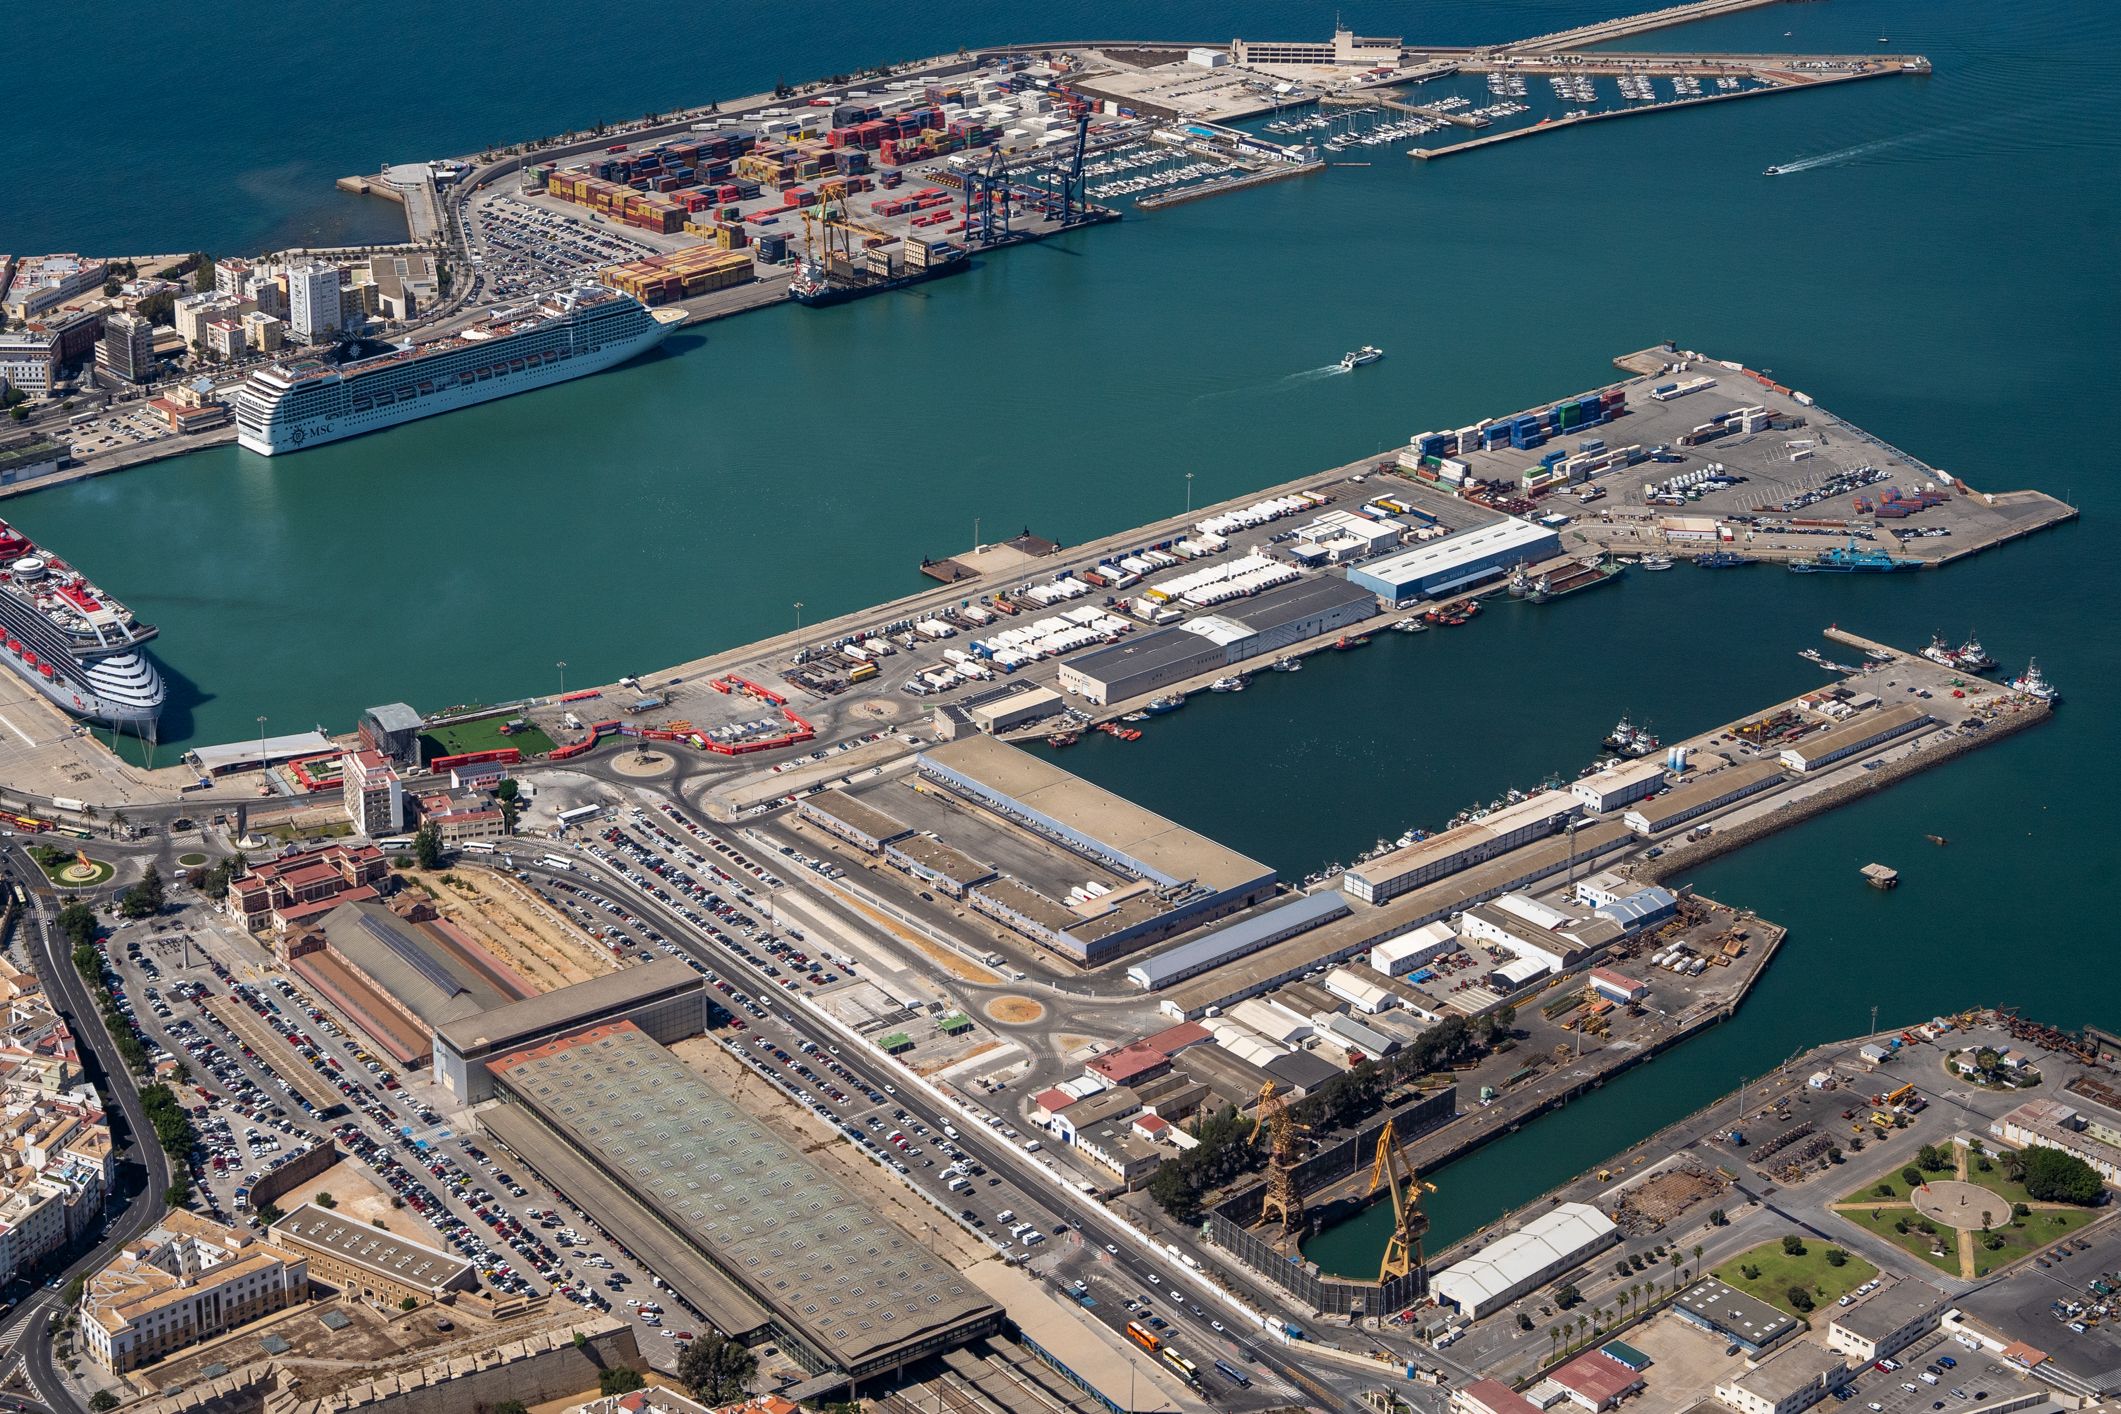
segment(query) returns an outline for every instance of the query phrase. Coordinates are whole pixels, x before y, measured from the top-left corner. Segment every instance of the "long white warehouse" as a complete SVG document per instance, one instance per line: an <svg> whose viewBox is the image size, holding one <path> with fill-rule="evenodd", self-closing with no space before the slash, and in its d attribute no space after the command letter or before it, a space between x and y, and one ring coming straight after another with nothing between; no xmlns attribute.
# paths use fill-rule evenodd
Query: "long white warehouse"
<svg viewBox="0 0 2121 1414"><path fill-rule="evenodd" d="M1501 1309L1619 1239L1616 1225L1594 1207L1574 1202L1561 1204L1514 1233L1503 1237L1476 1254L1450 1266L1432 1280L1431 1291L1440 1299L1451 1303L1472 1320Z"/></svg>

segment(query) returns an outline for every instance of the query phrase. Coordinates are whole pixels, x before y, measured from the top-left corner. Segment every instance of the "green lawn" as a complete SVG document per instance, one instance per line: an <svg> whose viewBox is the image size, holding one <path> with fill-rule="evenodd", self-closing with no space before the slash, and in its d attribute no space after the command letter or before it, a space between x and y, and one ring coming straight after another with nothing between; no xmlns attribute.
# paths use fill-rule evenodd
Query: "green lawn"
<svg viewBox="0 0 2121 1414"><path fill-rule="evenodd" d="M422 734L423 760L430 760L442 756L516 748L526 757L550 752L555 744L551 738L533 724L511 735L503 735L499 729L510 719L503 715L432 728Z"/></svg>
<svg viewBox="0 0 2121 1414"><path fill-rule="evenodd" d="M1838 1216L1867 1230L1955 1278L1959 1275L1958 1257L1953 1232L1939 1224L1939 1237L1934 1239L1913 1225L1921 1218L1909 1208L1884 1208L1874 1217L1870 1208L1860 1208L1841 1211ZM1946 1254L1940 1257L1930 1252L1932 1242L1942 1239ZM1895 1224L1902 1219L1908 1220L1911 1230L1904 1235L1896 1231Z"/></svg>
<svg viewBox="0 0 2121 1414"><path fill-rule="evenodd" d="M1826 1257L1832 1245L1807 1236L1803 1254L1793 1256L1784 1252L1780 1238L1748 1251L1716 1268L1712 1274L1727 1284L1799 1317L1805 1314L1793 1308L1787 1296L1790 1289L1798 1286L1812 1293L1816 1307L1831 1307L1839 1297L1877 1275L1876 1267L1851 1253L1840 1267L1830 1266ZM1761 1273L1757 1279L1748 1279L1741 1270L1750 1265Z"/></svg>
<svg viewBox="0 0 2121 1414"><path fill-rule="evenodd" d="M1994 1231L2006 1240L2002 1248L1992 1251L1984 1247L1979 1233L1974 1237L1976 1276L1981 1276L2034 1252L2043 1250L2067 1234L2087 1225L2098 1214L2089 1209L2045 1210L2035 1209L2028 1218L2014 1221L2010 1227Z"/></svg>
<svg viewBox="0 0 2121 1414"><path fill-rule="evenodd" d="M198 852L189 852L179 856L177 861L179 865L188 868L202 867L208 863L208 855Z"/></svg>
<svg viewBox="0 0 2121 1414"><path fill-rule="evenodd" d="M1913 1165L1908 1162L1866 1183L1860 1188L1846 1195L1841 1201L1849 1203L1907 1202L1912 1188L1902 1179L1902 1170ZM1947 1171L1941 1174L1925 1175L1925 1180L1951 1178L1952 1174ZM1875 1191L1879 1184L1891 1188L1890 1198Z"/></svg>
<svg viewBox="0 0 2121 1414"><path fill-rule="evenodd" d="M70 889L94 888L108 882L114 873L114 866L108 862L90 859L95 872L92 877L84 879L70 879L63 877L68 869L77 867L78 861L72 852L67 852L49 864L40 856L35 860L48 880L58 887Z"/></svg>

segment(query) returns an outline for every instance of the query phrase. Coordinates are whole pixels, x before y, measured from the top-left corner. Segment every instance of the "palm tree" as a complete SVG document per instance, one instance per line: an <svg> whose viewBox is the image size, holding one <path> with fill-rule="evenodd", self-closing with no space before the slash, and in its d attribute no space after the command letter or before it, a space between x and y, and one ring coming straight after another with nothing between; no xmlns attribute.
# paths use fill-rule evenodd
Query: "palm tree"
<svg viewBox="0 0 2121 1414"><path fill-rule="evenodd" d="M1550 1346L1550 1359L1558 1354L1561 1337L1561 1329L1558 1324L1549 1326Z"/></svg>
<svg viewBox="0 0 2121 1414"><path fill-rule="evenodd" d="M1623 1319L1631 1299L1629 1294L1625 1291L1616 1294L1615 1303Z"/></svg>
<svg viewBox="0 0 2121 1414"><path fill-rule="evenodd" d="M1691 1254L1695 1262L1699 1263L1704 1253L1704 1249L1701 1244L1695 1243L1691 1250Z"/></svg>

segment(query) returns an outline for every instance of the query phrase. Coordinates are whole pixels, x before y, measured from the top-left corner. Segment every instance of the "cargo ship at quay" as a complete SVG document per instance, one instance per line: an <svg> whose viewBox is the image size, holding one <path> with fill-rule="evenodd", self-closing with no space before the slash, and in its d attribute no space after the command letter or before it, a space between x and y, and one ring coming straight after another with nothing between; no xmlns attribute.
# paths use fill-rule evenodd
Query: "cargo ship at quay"
<svg viewBox="0 0 2121 1414"><path fill-rule="evenodd" d="M317 358L277 363L253 373L234 400L239 446L269 456L330 442L605 370L655 348L685 319L680 310L651 310L628 295L594 286L580 286L526 305L498 309L453 336L338 365Z"/></svg>
<svg viewBox="0 0 2121 1414"><path fill-rule="evenodd" d="M150 737L166 697L166 685L142 649L159 630L138 621L128 608L107 596L78 571L32 542L28 537L0 521L0 662L67 714L95 722L130 728Z"/></svg>

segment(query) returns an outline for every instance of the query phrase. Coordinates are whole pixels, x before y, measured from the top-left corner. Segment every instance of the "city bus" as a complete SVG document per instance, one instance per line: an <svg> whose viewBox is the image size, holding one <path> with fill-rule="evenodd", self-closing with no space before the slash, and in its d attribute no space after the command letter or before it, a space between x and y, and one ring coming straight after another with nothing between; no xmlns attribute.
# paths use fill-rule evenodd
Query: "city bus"
<svg viewBox="0 0 2121 1414"><path fill-rule="evenodd" d="M1252 1382L1239 1368L1222 1359L1218 1358L1213 1361L1213 1366L1219 1374L1240 1388L1249 1388Z"/></svg>
<svg viewBox="0 0 2121 1414"><path fill-rule="evenodd" d="M1126 1327L1126 1334L1144 1349L1152 1353L1158 1352L1162 1347L1162 1341L1155 1333L1141 1323L1130 1321Z"/></svg>

